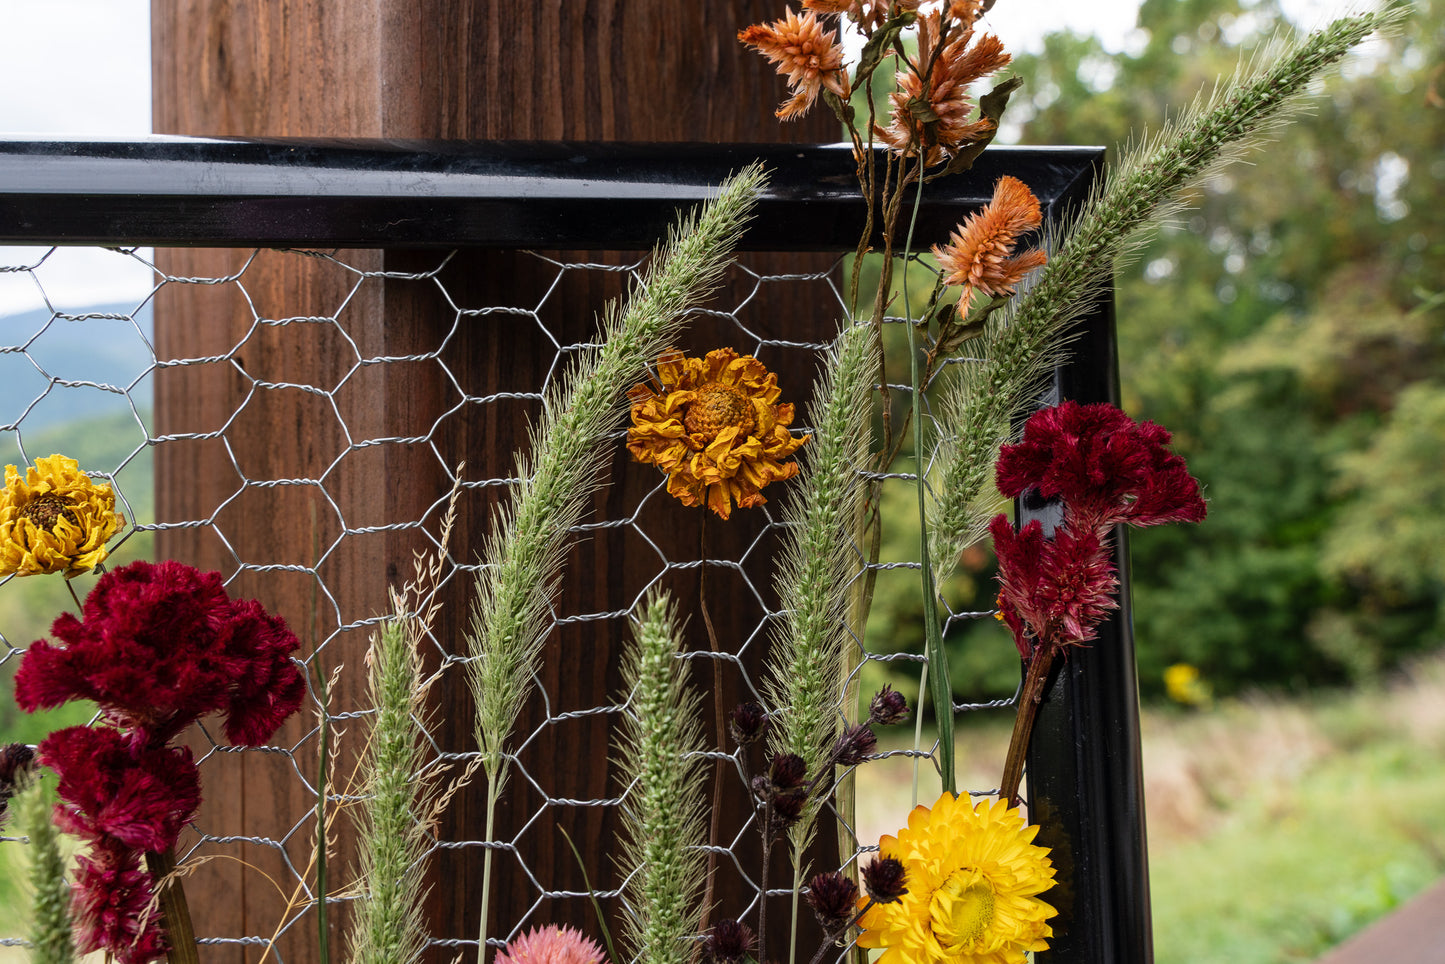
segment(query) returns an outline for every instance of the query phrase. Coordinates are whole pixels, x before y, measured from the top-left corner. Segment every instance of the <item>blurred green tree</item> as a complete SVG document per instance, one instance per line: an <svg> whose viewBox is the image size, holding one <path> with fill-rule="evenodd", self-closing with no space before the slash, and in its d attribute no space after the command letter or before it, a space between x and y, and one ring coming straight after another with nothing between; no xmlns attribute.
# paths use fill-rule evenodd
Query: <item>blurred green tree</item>
<svg viewBox="0 0 1445 964"><path fill-rule="evenodd" d="M1210 499L1210 517L1201 527L1164 527L1132 534L1133 570L1141 680L1145 693L1161 694L1164 668L1191 662L1220 695L1250 687L1292 687L1362 680L1445 640L1445 378L1445 207L1445 0L1416 0L1414 19L1400 36L1371 42L1323 84L1311 110L1189 198L1186 210L1146 242L1116 277L1124 407L1169 428ZM1161 124L1286 23L1274 0L1145 0L1125 50L1111 53L1095 38L1059 32L1046 38L1042 52L1014 61L1025 86L1011 101L1003 139L1035 144L1120 144ZM1012 661L1012 646L996 646L993 627L962 627L950 637L963 662L974 645ZM978 679L955 679L960 698L977 697L996 686L997 670L969 661ZM987 606L976 594L962 606Z"/></svg>

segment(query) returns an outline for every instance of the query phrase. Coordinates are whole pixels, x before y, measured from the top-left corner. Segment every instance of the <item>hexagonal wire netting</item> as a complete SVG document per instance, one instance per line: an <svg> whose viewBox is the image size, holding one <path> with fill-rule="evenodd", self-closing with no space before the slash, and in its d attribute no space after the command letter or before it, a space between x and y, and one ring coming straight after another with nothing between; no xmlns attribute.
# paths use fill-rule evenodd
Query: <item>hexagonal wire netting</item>
<svg viewBox="0 0 1445 964"><path fill-rule="evenodd" d="M0 248L0 303L10 308L0 319L0 429L6 461L22 465L56 451L76 455L89 475L112 484L128 527L111 546L113 564L152 556L149 535L175 527L206 527L226 549L228 583L247 573L287 569L313 578L336 621L325 629L318 651L346 637L346 658L360 658L374 616L347 618L328 584L327 558L348 539L382 530L416 529L414 520L359 527L348 522L348 508L332 495L327 479L344 456L373 445L420 442L428 445L447 474L455 471L451 454L439 450L434 425L419 425L409 437L366 437L349 429L334 399L352 377L369 366L432 360L446 367L441 348L465 326L533 324L556 352L545 381L550 382L568 355L586 346L561 337L546 306L555 281L534 304L472 305L448 292L441 272L450 256L437 255L433 268L410 275L365 270L334 254L305 251L252 251L238 256L238 268L222 277L169 277L157 268L148 249ZM248 400L257 393L299 391L316 396L334 411L348 440L344 452L310 476L280 479L249 476L227 440L232 419L212 432L159 435L153 422L152 382L158 369L223 362L249 381ZM249 267L260 257L324 260L352 278L352 293L384 275L386 283L436 287L454 314L441 343L413 356L365 358L350 334L346 308L297 303L278 317L263 316L247 289ZM226 506L248 490L286 486L313 486L342 522L337 541L309 566L244 558L231 547ZM168 286L231 288L252 308L251 325L228 351L203 358L168 358L158 355L151 323L151 303ZM203 438L219 439L239 482L234 494L201 519L166 519L155 514L152 461L158 448ZM266 328L321 325L350 347L351 369L334 385L266 382L245 372L240 354ZM819 275L762 275L748 267L745 258L733 271L750 280L740 304L710 307L704 314L730 332L729 343L768 362L788 352L818 353L826 345L788 340L758 327L747 317L746 306L763 286L810 284L842 310L838 265ZM595 528L628 527L656 552L656 569L639 580L645 590L669 574L705 566L733 572L762 615L746 639L761 637L774 614L767 587L753 584L755 568L742 562L781 528L774 502L760 510L768 520L757 540L740 558L676 559L659 547L637 517L586 520L574 531L579 538ZM73 605L56 580L10 578L0 582L0 615L0 667L12 673L29 640L43 635L50 616ZM199 824L186 844L194 856L245 844L282 850L289 839L216 833ZM530 390L468 394L455 372L445 372L457 392L454 409L524 401L536 412L547 383ZM567 800L552 793L546 775L519 767L513 779L529 784L543 805L615 806L617 799ZM572 612L564 595L554 610L554 624L628 619L641 593L604 612ZM519 751L543 729L567 718L625 712L623 706L569 707L549 705L539 731L513 734ZM272 748L289 759L288 769L309 794L314 762L294 758L315 753L315 729L294 746ZM533 254L558 279L566 272L637 272L646 259L623 265L565 263ZM521 862L517 863L538 894L533 910L547 900L582 899L578 892L540 880ZM465 654L434 638L445 671L459 671ZM199 935L219 943L263 944L270 934ZM882 660L922 661L918 653L872 654L858 650L859 666ZM506 486L508 478L468 478L462 488ZM288 859L295 886L310 893L304 867ZM510 937L535 920L500 922L498 934ZM444 582L478 564L449 559ZM342 726L357 708L331 706L331 723ZM311 832L304 810L289 820L297 836ZM916 562L896 561L875 564L879 570L917 569ZM200 766L222 751L207 734ZM886 485L911 485L915 477L904 473L885 476ZM97 291L93 282L118 277L119 289ZM988 614L960 612L947 614L949 623ZM646 499L665 498L663 475ZM977 707L1010 705L1011 693L1001 693L997 701ZM434 513L425 535L436 545ZM761 681L746 679L745 688L759 694ZM5 944L20 943L19 934L0 934ZM286 929L308 926L302 913ZM14 851L17 838L5 836L6 851ZM436 943L450 946L467 941L441 938Z"/></svg>

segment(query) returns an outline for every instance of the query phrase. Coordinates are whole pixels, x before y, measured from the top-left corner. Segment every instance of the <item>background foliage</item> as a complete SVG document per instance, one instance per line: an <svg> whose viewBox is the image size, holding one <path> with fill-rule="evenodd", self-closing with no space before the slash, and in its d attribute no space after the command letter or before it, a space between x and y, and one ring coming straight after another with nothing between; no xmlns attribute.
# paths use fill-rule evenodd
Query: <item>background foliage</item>
<svg viewBox="0 0 1445 964"><path fill-rule="evenodd" d="M1413 653L1439 648L1445 636L1445 486L1439 469L1445 458L1445 214L1437 201L1445 187L1445 25L1441 0L1419 0L1406 32L1354 56L1320 88L1312 110L1191 199L1190 209L1163 229L1117 277L1121 377L1125 410L1168 427L1210 500L1210 517L1202 527L1170 526L1131 534L1141 685L1147 697L1163 694L1163 669L1180 661L1197 666L1217 696L1259 687L1292 689L1369 680ZM1026 81L1005 116L1013 141L1032 144L1120 144L1161 124L1285 22L1274 0L1145 0L1127 50L1111 54L1093 37L1053 33L1039 55L1018 57L1014 71ZM999 680L1016 680L1015 654L997 626L962 624L951 636L958 699L999 696ZM879 591L871 639L903 649L921 637L905 594ZM979 556L965 585L945 588L955 609L990 608L991 563Z"/></svg>

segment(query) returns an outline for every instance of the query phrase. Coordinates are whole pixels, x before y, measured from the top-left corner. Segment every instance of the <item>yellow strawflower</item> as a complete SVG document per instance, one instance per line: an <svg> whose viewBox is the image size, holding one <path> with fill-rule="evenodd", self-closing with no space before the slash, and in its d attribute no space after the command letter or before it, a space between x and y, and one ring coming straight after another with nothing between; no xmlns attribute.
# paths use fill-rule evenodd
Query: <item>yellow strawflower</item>
<svg viewBox="0 0 1445 964"><path fill-rule="evenodd" d="M667 491L686 506L705 505L724 520L729 517L733 504L749 509L767 502L759 491L769 483L794 477L800 469L795 461L785 462L810 436L794 437L788 429L794 416L794 405L776 403L780 393L776 376L753 356L740 356L730 348L720 348L699 359L670 350L657 361L661 386L638 385L630 392L632 425L626 444L634 460L656 465L668 475Z"/></svg>
<svg viewBox="0 0 1445 964"><path fill-rule="evenodd" d="M916 807L897 836L884 836L880 842L881 856L897 858L905 867L907 892L898 903L874 905L861 919L860 947L886 949L874 964L1025 964L1027 952L1043 951L1052 932L1047 922L1057 911L1037 897L1053 885L1055 872L1046 848L1032 844L1038 828L1025 824L1017 809L1010 809L1004 801L982 801L971 807L971 799L945 792L932 808Z"/></svg>
<svg viewBox="0 0 1445 964"><path fill-rule="evenodd" d="M6 465L4 490L0 492L0 576L63 572L68 579L97 566L107 557L106 542L126 524L124 518L115 511L115 495L108 484L95 485L80 469L77 461L58 454L36 460L34 467L27 467L23 479L14 465Z"/></svg>

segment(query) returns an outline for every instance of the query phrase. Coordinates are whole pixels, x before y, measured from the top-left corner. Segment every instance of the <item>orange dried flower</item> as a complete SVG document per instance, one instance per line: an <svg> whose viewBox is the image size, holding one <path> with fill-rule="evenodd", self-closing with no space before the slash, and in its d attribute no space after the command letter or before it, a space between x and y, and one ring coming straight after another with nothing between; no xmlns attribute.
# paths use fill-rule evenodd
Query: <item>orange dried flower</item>
<svg viewBox="0 0 1445 964"><path fill-rule="evenodd" d="M964 286L959 305L966 310L973 291L977 290L991 296L1013 293L1014 287L1027 272L1046 263L1047 257L1044 251L1036 249L1015 255L1013 251L1020 236L1040 226L1042 219L1039 201L1020 179L1005 175L996 183L992 199L984 209L972 215L951 235L949 244L931 249L939 262L946 284Z"/></svg>
<svg viewBox="0 0 1445 964"><path fill-rule="evenodd" d="M756 47L786 77L793 96L778 108L775 115L783 119L802 116L812 105L825 87L844 100L850 96L849 83L843 62L843 49L834 31L824 30L821 22L810 9L800 16L788 10L785 18L766 25L752 25L739 32L738 39L745 44Z"/></svg>
<svg viewBox="0 0 1445 964"><path fill-rule="evenodd" d="M749 509L767 502L759 491L771 482L791 478L800 471L797 462L785 462L810 436L792 437L789 427L794 416L793 404L776 404L780 393L775 375L753 356L740 356L731 348L720 348L701 358L687 357L674 350L658 359L659 386L638 385L630 392L632 425L626 446L636 461L659 466L668 476L667 491L687 506L705 505L723 519L729 518L733 504Z"/></svg>
<svg viewBox="0 0 1445 964"><path fill-rule="evenodd" d="M802 5L805 9L824 14L847 14L853 12L860 7L861 0L802 0Z"/></svg>
<svg viewBox="0 0 1445 964"><path fill-rule="evenodd" d="M975 105L968 89L972 83L999 70L1012 60L999 39L986 33L973 44L974 32L971 25L943 19L936 11L919 19L917 62L896 74L898 90L889 96L894 107L889 128L875 127L875 137L898 153L925 152L930 165L991 134L995 125L985 118L969 121ZM927 91L918 71L928 72Z"/></svg>

